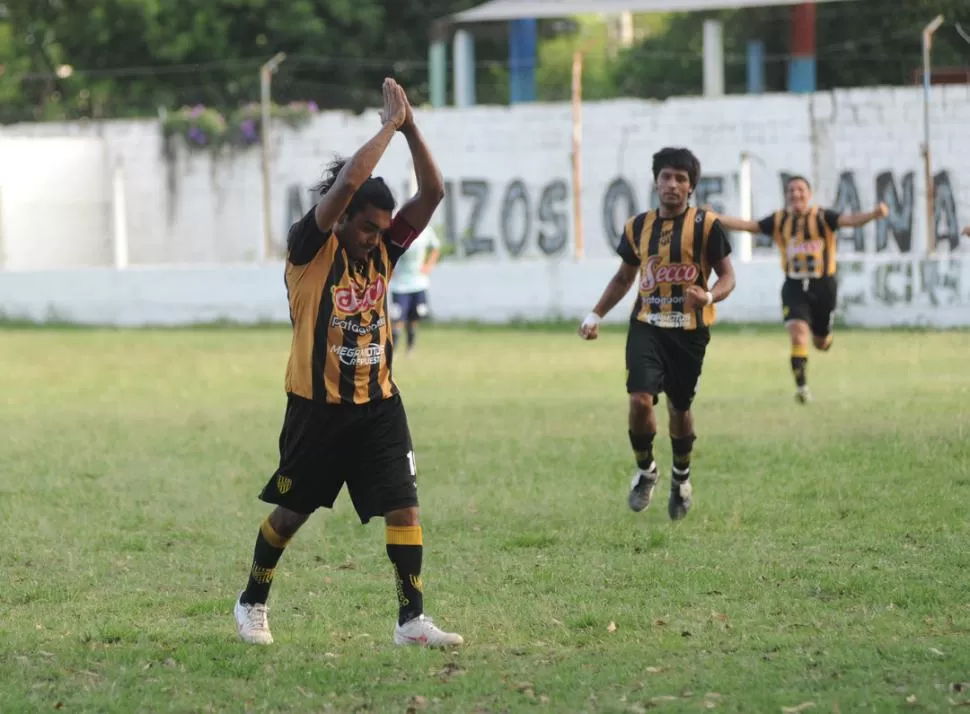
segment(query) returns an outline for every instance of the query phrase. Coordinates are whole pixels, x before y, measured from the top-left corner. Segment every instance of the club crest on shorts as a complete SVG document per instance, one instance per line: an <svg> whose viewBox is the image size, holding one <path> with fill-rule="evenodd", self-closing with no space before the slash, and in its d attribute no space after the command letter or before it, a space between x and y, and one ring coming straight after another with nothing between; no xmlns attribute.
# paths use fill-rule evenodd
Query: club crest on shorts
<svg viewBox="0 0 970 714"><path fill-rule="evenodd" d="M282 474L278 474L276 478L276 483L278 492L282 495L287 493L291 488L293 483L291 478L287 477Z"/></svg>

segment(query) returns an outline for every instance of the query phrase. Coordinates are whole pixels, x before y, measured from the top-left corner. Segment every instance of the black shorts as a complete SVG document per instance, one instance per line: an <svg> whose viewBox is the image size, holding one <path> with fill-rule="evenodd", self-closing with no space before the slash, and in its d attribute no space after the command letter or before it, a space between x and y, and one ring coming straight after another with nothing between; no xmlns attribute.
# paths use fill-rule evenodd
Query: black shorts
<svg viewBox="0 0 970 714"><path fill-rule="evenodd" d="M426 290L412 293L394 293L392 296L392 305L391 309L393 321L404 321L415 322L427 318L429 314L427 295Z"/></svg>
<svg viewBox="0 0 970 714"><path fill-rule="evenodd" d="M837 280L833 277L804 280L786 278L782 288L781 295L783 310L783 317L786 323L792 320L807 321L814 336L823 338L829 335L832 329L837 301Z"/></svg>
<svg viewBox="0 0 970 714"><path fill-rule="evenodd" d="M648 393L654 395L655 405L661 392L665 394L671 406L678 411L687 411L693 402L707 346L710 340L709 329L689 330L656 327L633 319L629 328L626 347L627 393Z"/></svg>
<svg viewBox="0 0 970 714"><path fill-rule="evenodd" d="M363 405L337 405L323 404L289 394L279 442L280 458L279 466L258 497L262 500L307 515L320 507L331 508L345 482L356 512L363 524L392 510L418 506L415 463L408 423L400 395Z"/></svg>

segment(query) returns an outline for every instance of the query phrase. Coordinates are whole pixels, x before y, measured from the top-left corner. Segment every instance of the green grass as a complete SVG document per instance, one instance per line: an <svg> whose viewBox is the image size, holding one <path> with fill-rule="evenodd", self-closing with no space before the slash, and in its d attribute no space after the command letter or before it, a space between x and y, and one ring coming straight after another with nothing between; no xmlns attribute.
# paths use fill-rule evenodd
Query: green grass
<svg viewBox="0 0 970 714"><path fill-rule="evenodd" d="M301 531L282 560L270 601L275 646L255 649L235 640L230 606L244 583L258 524L268 509L255 496L275 466L288 332L282 328L159 330L10 329L0 332L0 711L137 712L405 712L541 711L560 712L775 712L812 701L812 712L943 712L970 698L954 684L970 680L970 334L839 331L831 354L810 356L809 376L817 401L806 409L793 401L786 339L781 329L715 331L696 405L695 510L677 525L665 515L669 441L657 439L665 479L650 510L633 515L624 504L633 461L626 434L622 331L610 330L596 343L583 343L570 332L524 326L515 330L440 328L422 332L419 356L396 365L416 444L426 541L425 580L429 615L466 636L466 647L455 653L395 649L390 643L396 606L380 523L361 527L344 492L333 512L320 512Z"/></svg>

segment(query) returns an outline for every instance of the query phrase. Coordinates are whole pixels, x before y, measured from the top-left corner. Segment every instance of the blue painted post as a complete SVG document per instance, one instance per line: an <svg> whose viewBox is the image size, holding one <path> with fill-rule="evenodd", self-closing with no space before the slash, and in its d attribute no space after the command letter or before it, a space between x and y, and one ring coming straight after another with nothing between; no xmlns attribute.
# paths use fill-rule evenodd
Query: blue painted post
<svg viewBox="0 0 970 714"><path fill-rule="evenodd" d="M765 50L764 43L760 41L750 41L748 45L747 78L747 92L750 94L762 94L765 90Z"/></svg>
<svg viewBox="0 0 970 714"><path fill-rule="evenodd" d="M511 104L535 101L536 95L535 73L536 63L537 33L537 24L535 19L522 19L509 22L509 100Z"/></svg>

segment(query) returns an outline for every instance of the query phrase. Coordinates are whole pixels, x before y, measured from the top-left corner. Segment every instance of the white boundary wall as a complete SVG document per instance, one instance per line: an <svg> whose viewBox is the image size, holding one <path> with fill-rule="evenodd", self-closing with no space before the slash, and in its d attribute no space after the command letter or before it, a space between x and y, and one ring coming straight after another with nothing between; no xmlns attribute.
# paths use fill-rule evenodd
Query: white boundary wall
<svg viewBox="0 0 970 714"><path fill-rule="evenodd" d="M106 268L0 274L0 303L6 318L123 326L194 324L223 320L244 323L289 322L281 263L261 265L132 268L122 271ZM437 319L502 323L515 320L583 319L619 263L613 259L595 259L580 263L569 261L503 261L443 264L434 276L430 296L433 313ZM933 260L846 260L840 267L839 316L852 325L877 327L910 325L944 328L970 326L970 256ZM776 261L760 259L737 265L738 287L730 299L718 307L721 322L780 322L780 270ZM627 320L636 291L632 291L609 316L611 323Z"/></svg>
<svg viewBox="0 0 970 714"><path fill-rule="evenodd" d="M570 108L566 103L420 111L417 116L444 170L449 194L432 223L456 254L447 258L433 279L434 310L439 317L488 321L583 316L618 263L611 249L623 220L651 203L650 155L663 145L688 145L701 157L704 175L695 200L721 211L739 214L738 169L742 152L752 155L752 213L758 218L782 205L784 176L801 173L813 180L818 203L847 211L867 210L881 199L891 206L888 220L840 233L841 312L855 324L970 325L970 241L958 237L970 217L970 86L933 87L931 108L936 196L934 211L942 258L924 262L926 229L925 196L921 156L922 96L918 88L875 88L812 94L594 102L584 105L583 211L587 261L574 263L570 179ZM287 319L280 265L256 263L263 242L259 149L237 149L218 155L165 145L157 120L0 126L0 255L9 258L0 274L0 312L11 317L56 318L110 324L169 324L227 319L246 322ZM318 116L301 131L276 126L273 153L273 238L280 243L289 224L311 205L308 189L333 153L349 154L377 128L376 115L335 112ZM723 320L778 320L780 271L772 250L762 238L752 263L738 265L740 287L721 311ZM410 170L405 142L396 139L378 169L402 199L407 192ZM133 266L125 271L85 267L116 262ZM629 306L623 305L612 316L622 321Z"/></svg>

